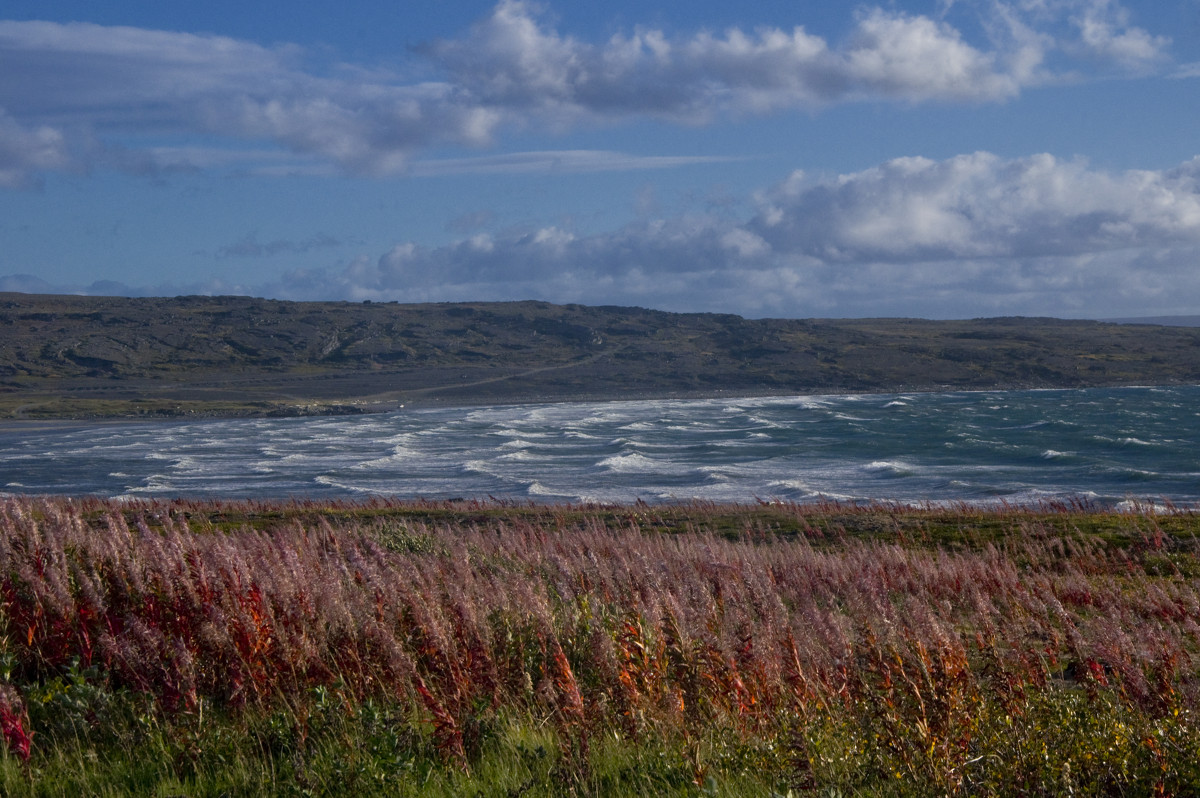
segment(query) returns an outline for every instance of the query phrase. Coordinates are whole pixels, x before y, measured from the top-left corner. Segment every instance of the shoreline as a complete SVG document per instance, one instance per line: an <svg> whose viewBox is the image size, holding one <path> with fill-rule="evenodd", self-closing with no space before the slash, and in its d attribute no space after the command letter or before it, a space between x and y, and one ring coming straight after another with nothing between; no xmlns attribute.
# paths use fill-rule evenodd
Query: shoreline
<svg viewBox="0 0 1200 798"><path fill-rule="evenodd" d="M461 395L431 396L429 389L395 394L382 399L379 395L324 401L269 404L260 400L211 402L171 402L174 408L148 408L136 406L145 399L104 400L107 405L128 406L126 412L66 412L60 415L0 418L0 430L19 430L56 429L105 425L246 419L291 418L329 418L341 416L378 415L403 410L470 408L552 404L663 401L699 401L703 400L833 396L879 396L909 394L971 393L1168 387L1199 384L1191 381L1119 383L1100 385L1001 384L990 386L925 386L899 385L867 390L837 390L724 389L685 391L587 391L565 394L532 393L470 398Z"/></svg>

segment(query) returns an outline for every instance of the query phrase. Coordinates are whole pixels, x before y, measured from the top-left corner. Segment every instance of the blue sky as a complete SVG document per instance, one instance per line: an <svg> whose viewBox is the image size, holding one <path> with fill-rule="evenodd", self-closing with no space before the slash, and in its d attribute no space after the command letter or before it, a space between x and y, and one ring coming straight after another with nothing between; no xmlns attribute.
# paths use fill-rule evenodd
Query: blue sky
<svg viewBox="0 0 1200 798"><path fill-rule="evenodd" d="M0 12L0 290L156 295L233 293L296 299L435 301L532 299L789 317L1046 315L1097 318L1200 313L1200 0L903 0L861 5L795 0L740 4L647 0L637 3L303 1L280 7L223 0L6 1Z"/></svg>

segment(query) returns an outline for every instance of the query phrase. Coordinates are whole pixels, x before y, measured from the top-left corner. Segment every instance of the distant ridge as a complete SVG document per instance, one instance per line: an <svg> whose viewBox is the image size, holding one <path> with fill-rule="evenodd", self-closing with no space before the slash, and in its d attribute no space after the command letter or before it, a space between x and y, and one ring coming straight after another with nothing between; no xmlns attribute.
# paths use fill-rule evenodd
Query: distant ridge
<svg viewBox="0 0 1200 798"><path fill-rule="evenodd" d="M1112 323L1129 324L1144 324L1166 326L1200 327L1200 315L1172 315L1168 316L1141 317L1113 319L1104 320Z"/></svg>
<svg viewBox="0 0 1200 798"><path fill-rule="evenodd" d="M282 301L240 297L131 298L0 293L0 419L337 413L364 412L418 404L478 405L538 401L1020 388L1051 388L1200 382L1200 328L1022 317L946 321L911 319L746 319L732 314L676 313L636 308L559 305L533 301L418 304Z"/></svg>

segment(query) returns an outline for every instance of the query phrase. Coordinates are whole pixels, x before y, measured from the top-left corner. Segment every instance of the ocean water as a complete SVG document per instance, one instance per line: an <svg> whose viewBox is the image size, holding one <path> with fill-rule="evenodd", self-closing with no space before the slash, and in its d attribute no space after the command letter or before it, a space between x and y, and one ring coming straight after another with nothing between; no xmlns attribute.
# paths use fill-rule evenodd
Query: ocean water
<svg viewBox="0 0 1200 798"><path fill-rule="evenodd" d="M1200 386L1105 389L934 393L544 404L466 408L415 409L370 416L0 427L0 493L132 497L328 498L382 495L410 498L497 498L544 502L660 502L697 498L720 501L841 499L916 502L1029 503L1070 497L1106 504L1137 502L1200 503Z"/></svg>

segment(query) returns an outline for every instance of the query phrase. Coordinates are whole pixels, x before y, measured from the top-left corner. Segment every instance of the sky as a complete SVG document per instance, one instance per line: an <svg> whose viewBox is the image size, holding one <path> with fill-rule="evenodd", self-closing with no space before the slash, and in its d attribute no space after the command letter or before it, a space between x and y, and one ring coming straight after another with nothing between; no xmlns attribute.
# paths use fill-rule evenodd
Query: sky
<svg viewBox="0 0 1200 798"><path fill-rule="evenodd" d="M1097 318L1200 314L1200 0L899 0L861 4L808 0L611 2L296 0L284 6L240 0L6 0L0 8L0 290L142 296L240 294L296 300L402 301L540 300L789 318L895 316L949 318L1016 315Z"/></svg>

